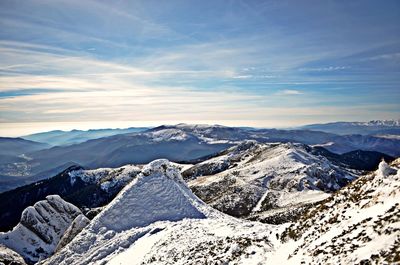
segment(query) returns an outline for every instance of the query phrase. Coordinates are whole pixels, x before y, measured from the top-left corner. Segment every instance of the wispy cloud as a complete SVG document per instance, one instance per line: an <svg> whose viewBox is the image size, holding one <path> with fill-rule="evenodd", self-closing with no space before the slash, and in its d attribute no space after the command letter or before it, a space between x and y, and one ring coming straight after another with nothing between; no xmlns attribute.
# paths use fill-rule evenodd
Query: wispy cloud
<svg viewBox="0 0 400 265"><path fill-rule="evenodd" d="M281 90L276 93L276 95L300 95L304 94L304 93L298 90L290 89L283 89L285 90Z"/></svg>
<svg viewBox="0 0 400 265"><path fill-rule="evenodd" d="M323 72L337 71L342 70L349 69L352 67L348 66L329 66L327 67L306 68L300 68L299 71L305 71L310 72L308 71Z"/></svg>
<svg viewBox="0 0 400 265"><path fill-rule="evenodd" d="M194 9L192 3L184 1L157 3L150 1L120 1L112 3L100 1L39 1L33 0L16 5L9 2L0 2L0 122L98 121L107 119L113 121L139 120L190 121L237 121L237 125L246 120L291 123L300 120L314 122L351 113L354 117L379 118L382 114L397 115L400 111L394 107L386 108L396 100L400 101L398 60L399 50L395 46L400 43L398 33L400 23L387 24L386 19L398 20L398 16L387 6L385 18L357 16L361 6L331 3L329 11L321 4L299 6L283 3L233 1L231 5L214 2L200 2ZM368 1L363 7L375 10ZM357 19L359 23L346 23L350 19Z"/></svg>

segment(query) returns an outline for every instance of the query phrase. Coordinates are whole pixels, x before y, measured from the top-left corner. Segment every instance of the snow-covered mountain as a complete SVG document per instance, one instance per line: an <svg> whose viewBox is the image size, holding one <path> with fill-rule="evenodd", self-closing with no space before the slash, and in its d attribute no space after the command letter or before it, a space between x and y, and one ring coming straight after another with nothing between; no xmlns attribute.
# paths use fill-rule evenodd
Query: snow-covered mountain
<svg viewBox="0 0 400 265"><path fill-rule="evenodd" d="M225 215L213 209L197 198L186 185L180 174L178 169L166 160L156 160L147 165L136 179L126 186L116 198L99 214L92 220L90 224L67 245L52 257L40 264L105 264L169 264L200 264L235 261L242 261L245 265L249 261L262 261L262 256L266 252L271 250L271 243L269 239L271 232L270 226L259 223L248 223Z"/></svg>
<svg viewBox="0 0 400 265"><path fill-rule="evenodd" d="M362 177L324 199L311 208L305 209L298 222L279 225L271 225L239 219L226 215L210 207L193 194L181 176L180 170L187 170L165 160L157 160L143 167L141 172L91 222L72 206L53 195L46 200L56 200L58 207L71 214L61 220L56 213L44 221L39 218L49 217L42 209L48 210L49 206L42 207L42 201L24 212L41 212L46 214L33 215L36 226L27 233L16 232L23 222L8 234L8 242L19 242L13 239L18 235L24 244L20 248L10 245L0 253L0 257L19 256L15 253L10 253L10 248L24 256L38 254L38 249L33 253L28 251L33 242L26 238L32 236L47 253L39 252L43 257L56 250L54 255L39 264L212 264L325 264L330 263L361 264L372 261L382 264L398 262L400 228L400 159L389 165L382 161L377 171ZM310 176L302 175L305 161L312 159L305 146L284 144L268 145L248 141L210 159L208 169L224 172L231 169L223 169L225 162L244 172L252 172L257 166L270 164L281 165L275 169L286 171L288 167L298 168L298 172L287 171L297 182L302 179L313 180ZM304 180L301 185L303 196L296 185L297 193L286 198L292 202L309 197L312 201L314 196L305 195L312 186ZM266 159L268 152L274 152L277 161ZM39 230L44 235L40 238L30 232ZM50 234L53 241L44 245L42 238L48 239ZM277 181L286 188L293 187L284 181ZM317 169L321 164L304 167ZM326 182L327 189L335 183Z"/></svg>
<svg viewBox="0 0 400 265"><path fill-rule="evenodd" d="M254 140L265 143L288 142L295 142L309 145L322 146L332 152L340 154L358 150L381 152L395 157L400 156L400 139L387 134L378 136L364 135L338 135L324 132L307 130L290 130L260 129L222 126L218 125L195 125L180 124L176 125L161 126L141 132L122 134L105 137L67 146L60 146L28 153L15 157L0 156L0 191L17 187L50 177L72 165L78 164L88 168L111 167L119 167L126 164L144 164L159 158L165 158L175 162L187 161L195 161L202 157L211 155L245 140Z"/></svg>
<svg viewBox="0 0 400 265"><path fill-rule="evenodd" d="M266 212L271 213L269 210L279 209L279 211L292 209L300 209L306 205L324 199L332 192L337 190L356 178L354 172L334 164L324 157L312 154L312 148L302 144L263 144L252 141L247 141L223 152L217 156L195 165L184 171L183 176L188 180L188 184L195 194L211 206L223 212L234 216L267 219Z"/></svg>
<svg viewBox="0 0 400 265"><path fill-rule="evenodd" d="M396 159L391 166L382 161L377 171L361 177L329 198L319 205L305 213L299 221L286 228L281 237L283 243L276 246L276 251L270 252L271 256L266 261L275 264L398 264L400 260L400 171L400 160Z"/></svg>
<svg viewBox="0 0 400 265"><path fill-rule="evenodd" d="M315 124L307 125L300 128L304 129L320 131L342 135L350 134L373 135L389 134L390 135L400 135L400 120L374 120L366 122L337 122L322 124Z"/></svg>
<svg viewBox="0 0 400 265"><path fill-rule="evenodd" d="M356 150L373 151L381 152L395 157L400 156L400 141L398 138L367 135L341 135L319 131L314 131L310 129L292 130L262 129L234 127L229 127L217 125L199 125L177 124L179 125L162 126L154 128L153 131L170 129L181 130L187 133L195 136L206 143L217 143L236 144L245 140L254 140L265 143L286 142L292 142L322 146L331 151L340 154ZM389 127L392 129L398 127Z"/></svg>
<svg viewBox="0 0 400 265"><path fill-rule="evenodd" d="M29 263L34 263L48 257L54 253L59 242L63 236L65 231L69 229L70 225L76 223L77 221L84 222L85 218L79 209L75 206L63 200L57 195L46 196L46 200L40 201L25 209L22 213L21 219L18 225L11 231L4 233L0 233L0 243L19 254Z"/></svg>

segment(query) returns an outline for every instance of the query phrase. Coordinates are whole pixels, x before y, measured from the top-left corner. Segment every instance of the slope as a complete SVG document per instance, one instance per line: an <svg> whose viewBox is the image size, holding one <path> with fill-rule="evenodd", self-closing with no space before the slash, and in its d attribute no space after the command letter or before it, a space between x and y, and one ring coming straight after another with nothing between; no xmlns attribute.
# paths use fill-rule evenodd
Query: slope
<svg viewBox="0 0 400 265"><path fill-rule="evenodd" d="M268 221L265 212L276 209L300 209L307 204L326 198L330 192L337 190L345 185L355 178L355 174L347 169L337 166L324 157L313 155L310 147L300 144L263 144L252 141L247 141L220 153L220 155L193 166L183 172L183 176L188 179L188 183L194 193L211 206L225 213L239 217L257 217L261 220ZM278 220L268 220L274 223Z"/></svg>
<svg viewBox="0 0 400 265"><path fill-rule="evenodd" d="M310 209L299 221L286 229L282 236L283 242L267 261L283 264L298 264L302 263L311 264L398 264L400 260L400 175L400 160L398 159L389 166L383 161L376 172L361 177L348 186L342 189L326 200L314 209Z"/></svg>
<svg viewBox="0 0 400 265"><path fill-rule="evenodd" d="M108 262L112 264L125 264L128 260L130 264L152 263L157 264L197 264L207 262L226 261L230 259L243 260L253 251L253 258L260 260L260 255L271 248L268 238L271 232L269 226L257 223L248 224L224 215L210 208L195 196L186 185L180 175L179 171L166 160L156 160L147 165L139 176L127 186L120 193L73 241L52 257L40 264L102 264ZM213 251L220 252L221 255L209 255ZM224 250L231 249L229 253Z"/></svg>

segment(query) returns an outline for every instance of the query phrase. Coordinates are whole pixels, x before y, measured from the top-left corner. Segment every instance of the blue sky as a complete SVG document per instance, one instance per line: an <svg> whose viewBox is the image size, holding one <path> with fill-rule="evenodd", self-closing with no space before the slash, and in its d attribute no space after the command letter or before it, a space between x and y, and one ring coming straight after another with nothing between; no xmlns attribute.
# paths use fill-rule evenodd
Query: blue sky
<svg viewBox="0 0 400 265"><path fill-rule="evenodd" d="M15 135L48 129L115 127L183 122L194 123L216 123L229 125L265 127L287 127L310 123L344 120L399 119L400 112L400 1L283 1L111 1L41 0L35 1L1 0L0 5L0 135Z"/></svg>

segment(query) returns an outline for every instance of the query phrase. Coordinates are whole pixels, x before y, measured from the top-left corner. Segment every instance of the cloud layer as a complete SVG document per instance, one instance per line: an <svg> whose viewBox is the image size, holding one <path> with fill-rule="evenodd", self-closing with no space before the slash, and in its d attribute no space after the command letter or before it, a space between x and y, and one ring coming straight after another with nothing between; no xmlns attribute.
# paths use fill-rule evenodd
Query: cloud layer
<svg viewBox="0 0 400 265"><path fill-rule="evenodd" d="M65 123L83 122L115 124L139 124L185 122L205 122L264 127L291 126L303 123L339 120L362 120L400 117L400 70L399 3L394 0L379 4L375 1L353 1L349 3L327 2L308 2L300 6L290 1L231 1L223 3L190 1L155 2L151 1L120 1L116 3L95 1L6 1L0 2L0 126L0 130L10 135L24 124Z"/></svg>

